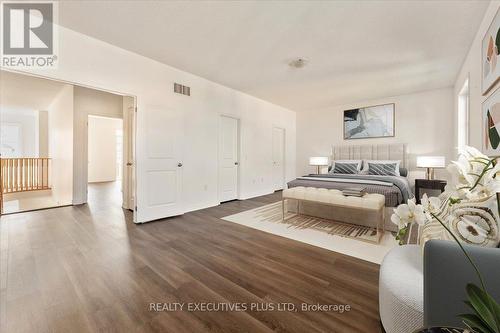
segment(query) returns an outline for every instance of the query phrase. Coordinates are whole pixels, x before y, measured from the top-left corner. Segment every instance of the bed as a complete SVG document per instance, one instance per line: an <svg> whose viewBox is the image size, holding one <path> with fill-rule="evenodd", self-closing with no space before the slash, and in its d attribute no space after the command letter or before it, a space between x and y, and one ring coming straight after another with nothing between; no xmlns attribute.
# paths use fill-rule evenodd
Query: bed
<svg viewBox="0 0 500 333"><path fill-rule="evenodd" d="M413 197L407 177L395 176L385 176L357 175L325 174L323 175L311 175L300 177L288 183L288 188L299 187L297 186L334 189L341 190L355 186L360 186L364 187L367 193L375 193L385 195L385 207L395 207Z"/></svg>
<svg viewBox="0 0 500 333"><path fill-rule="evenodd" d="M367 193L377 193L385 196L386 217L385 229L393 231L397 229L389 220L393 208L413 197L413 196L407 176L388 176L357 174L335 174L329 173L318 175L307 175L288 182L288 188L301 186L342 190L349 187L358 186L364 187ZM407 170L408 163L407 148L406 144L385 144L383 145L354 145L336 146L332 147L332 160L400 160L402 170ZM326 217L328 213L323 211L319 206L310 205L302 207L301 205L301 210L308 211L310 215Z"/></svg>

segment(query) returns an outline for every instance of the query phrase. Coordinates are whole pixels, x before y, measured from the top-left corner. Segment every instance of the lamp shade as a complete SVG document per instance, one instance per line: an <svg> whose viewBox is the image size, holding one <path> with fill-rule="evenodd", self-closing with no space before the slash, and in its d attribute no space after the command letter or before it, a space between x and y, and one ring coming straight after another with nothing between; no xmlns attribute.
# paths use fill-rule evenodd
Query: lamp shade
<svg viewBox="0 0 500 333"><path fill-rule="evenodd" d="M328 165L328 157L310 157L309 160L309 165L316 166L324 166Z"/></svg>
<svg viewBox="0 0 500 333"><path fill-rule="evenodd" d="M444 168L445 166L445 157L443 156L418 156L417 159L417 167L424 168Z"/></svg>

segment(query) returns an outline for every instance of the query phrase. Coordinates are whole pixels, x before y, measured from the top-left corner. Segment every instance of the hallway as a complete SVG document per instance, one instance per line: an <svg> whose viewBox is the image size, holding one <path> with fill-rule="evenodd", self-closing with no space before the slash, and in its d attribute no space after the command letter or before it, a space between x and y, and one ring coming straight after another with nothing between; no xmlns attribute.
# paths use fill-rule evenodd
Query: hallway
<svg viewBox="0 0 500 333"><path fill-rule="evenodd" d="M121 181L115 181L113 182L108 182L88 183L88 206L91 211L96 211L104 209L115 208L122 208L122 202Z"/></svg>

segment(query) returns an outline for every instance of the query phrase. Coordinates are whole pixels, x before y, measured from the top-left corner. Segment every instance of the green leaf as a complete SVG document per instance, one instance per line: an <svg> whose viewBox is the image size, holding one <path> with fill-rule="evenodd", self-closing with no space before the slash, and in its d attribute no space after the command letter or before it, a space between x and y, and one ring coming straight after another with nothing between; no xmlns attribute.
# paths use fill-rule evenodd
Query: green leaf
<svg viewBox="0 0 500 333"><path fill-rule="evenodd" d="M462 319L465 324L472 328L479 333L495 333L487 327L483 321L482 322L481 318L476 315L472 314L462 314L457 316Z"/></svg>
<svg viewBox="0 0 500 333"><path fill-rule="evenodd" d="M466 314L466 316L469 315L475 316L484 324L482 325L488 325L481 319L481 315L477 312L469 301L464 301L464 303L470 307L473 312L473 314ZM458 317L462 317L464 315L458 315Z"/></svg>
<svg viewBox="0 0 500 333"><path fill-rule="evenodd" d="M468 283L466 289L471 304L479 317L481 318L491 331L500 333L500 329L494 316L488 305L489 301L486 293L474 284Z"/></svg>
<svg viewBox="0 0 500 333"><path fill-rule="evenodd" d="M466 301L468 300L464 301L464 303L470 307L470 308L474 310L474 309L471 303L469 302L471 301Z"/></svg>
<svg viewBox="0 0 500 333"><path fill-rule="evenodd" d="M399 229L399 230L395 238L395 239L399 241L399 245L403 245L404 244L403 241L406 234L408 230L408 226L404 226L406 227Z"/></svg>
<svg viewBox="0 0 500 333"><path fill-rule="evenodd" d="M500 327L500 306L496 300L492 298L492 296L486 293L485 294L488 301L488 307L493 315L496 321L497 325L497 327ZM500 329L499 332L500 333Z"/></svg>
<svg viewBox="0 0 500 333"><path fill-rule="evenodd" d="M485 302L485 304L490 311L494 318L496 322L497 327L500 327L500 306L496 300L491 297L492 296L485 292L480 288L478 287L478 293L480 293L482 298ZM465 301L465 303L471 306L470 302ZM496 331L498 332L500 333L500 331Z"/></svg>

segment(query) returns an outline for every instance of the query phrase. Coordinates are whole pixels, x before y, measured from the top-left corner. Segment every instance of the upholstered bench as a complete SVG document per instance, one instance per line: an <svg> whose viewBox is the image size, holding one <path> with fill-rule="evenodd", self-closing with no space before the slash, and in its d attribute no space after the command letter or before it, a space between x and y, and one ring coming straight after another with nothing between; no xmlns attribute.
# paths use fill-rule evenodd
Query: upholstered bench
<svg viewBox="0 0 500 333"><path fill-rule="evenodd" d="M285 200L293 200L297 201L296 212L298 215L302 214L300 208L301 202L311 202L331 207L331 219L337 221L376 228L378 236L376 241L379 242L383 231L383 227L385 216L385 197L380 194L366 194L362 197L348 196L344 196L341 191L333 189L318 188L312 187L295 187L283 190L282 197L283 220L285 220L287 211L286 207ZM311 212L304 215L314 215Z"/></svg>

